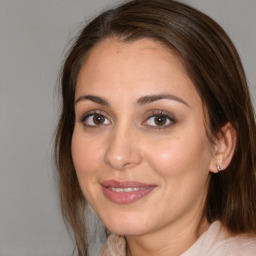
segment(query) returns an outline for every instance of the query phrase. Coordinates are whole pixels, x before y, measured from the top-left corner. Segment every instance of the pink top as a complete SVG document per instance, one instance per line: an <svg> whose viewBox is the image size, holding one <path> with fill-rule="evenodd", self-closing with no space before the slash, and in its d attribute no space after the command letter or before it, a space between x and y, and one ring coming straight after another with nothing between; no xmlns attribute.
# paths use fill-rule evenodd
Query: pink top
<svg viewBox="0 0 256 256"><path fill-rule="evenodd" d="M228 235L227 231L222 227L220 221L215 221L217 222L212 223L207 231L201 235L199 239L185 252L180 256L256 256L256 236L243 235L233 236ZM126 246L124 237L112 234L108 237L107 241L103 246L98 256L126 256Z"/></svg>

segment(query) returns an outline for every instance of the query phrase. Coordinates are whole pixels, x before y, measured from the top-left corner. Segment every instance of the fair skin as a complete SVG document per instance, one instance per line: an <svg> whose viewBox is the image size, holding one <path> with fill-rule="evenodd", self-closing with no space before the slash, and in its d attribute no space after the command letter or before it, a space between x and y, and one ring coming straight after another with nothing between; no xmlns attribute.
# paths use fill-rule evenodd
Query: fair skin
<svg viewBox="0 0 256 256"><path fill-rule="evenodd" d="M107 39L95 46L88 55L79 73L75 95L75 111L76 119L72 141L72 156L80 186L86 198L108 229L117 234L124 235L127 242L127 255L162 255L179 255L188 249L209 226L205 218L201 221L208 185L210 172L217 172L216 164L220 164L223 169L229 164L234 146L232 129L228 123L223 129L223 133L216 140L216 144L212 145L206 133L206 122L201 100L192 82L188 76L178 56L158 42L148 39L126 43L113 39Z"/></svg>

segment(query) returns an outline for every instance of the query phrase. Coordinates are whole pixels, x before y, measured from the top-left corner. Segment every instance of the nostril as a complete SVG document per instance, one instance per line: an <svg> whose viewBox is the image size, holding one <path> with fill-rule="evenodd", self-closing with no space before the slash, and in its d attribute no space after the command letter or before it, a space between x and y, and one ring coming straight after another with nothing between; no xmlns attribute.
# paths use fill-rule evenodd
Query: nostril
<svg viewBox="0 0 256 256"><path fill-rule="evenodd" d="M106 158L105 161L106 164L115 169L119 169L117 170L121 169L120 170L130 165L130 163L126 161L122 161L122 157L116 157L115 159L113 158L109 159L111 158Z"/></svg>

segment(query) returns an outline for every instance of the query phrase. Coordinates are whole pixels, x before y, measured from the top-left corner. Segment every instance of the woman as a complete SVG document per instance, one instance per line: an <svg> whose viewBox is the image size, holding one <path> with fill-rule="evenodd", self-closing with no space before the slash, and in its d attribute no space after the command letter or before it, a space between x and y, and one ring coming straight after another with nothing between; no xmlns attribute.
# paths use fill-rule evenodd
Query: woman
<svg viewBox="0 0 256 256"><path fill-rule="evenodd" d="M184 255L256 255L256 176L255 157L256 152L255 137L256 131L253 110L243 68L236 49L224 31L209 17L186 5L171 0L136 0L105 12L89 23L80 34L70 51L63 66L62 79L63 106L56 137L56 159L60 181L60 192L63 215L74 231L78 255L87 255L86 228L84 217L85 206L89 203L111 233L99 255Z"/></svg>

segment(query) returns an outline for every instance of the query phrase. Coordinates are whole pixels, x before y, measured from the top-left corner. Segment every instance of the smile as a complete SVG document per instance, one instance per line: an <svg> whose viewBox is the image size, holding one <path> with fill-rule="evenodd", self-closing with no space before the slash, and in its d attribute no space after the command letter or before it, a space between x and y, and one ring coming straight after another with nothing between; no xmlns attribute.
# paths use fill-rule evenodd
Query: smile
<svg viewBox="0 0 256 256"><path fill-rule="evenodd" d="M129 204L134 202L146 196L158 186L154 185L150 185L132 181L118 182L119 181L108 180L110 181L105 181L101 183L102 190L105 197L109 200L114 203L121 204Z"/></svg>
<svg viewBox="0 0 256 256"><path fill-rule="evenodd" d="M109 189L113 190L111 191L120 192L129 192L136 191L144 189L145 188L136 188L132 187L124 188L119 188L109 187Z"/></svg>

